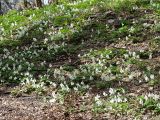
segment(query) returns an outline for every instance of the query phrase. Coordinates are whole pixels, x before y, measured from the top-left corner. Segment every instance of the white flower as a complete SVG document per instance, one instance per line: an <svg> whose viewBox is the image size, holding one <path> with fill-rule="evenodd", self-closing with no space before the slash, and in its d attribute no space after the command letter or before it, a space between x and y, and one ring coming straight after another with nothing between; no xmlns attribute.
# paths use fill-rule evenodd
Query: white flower
<svg viewBox="0 0 160 120"><path fill-rule="evenodd" d="M106 81L109 80L109 77L106 75L102 73L101 78L101 79Z"/></svg>
<svg viewBox="0 0 160 120"><path fill-rule="evenodd" d="M124 72L123 68L120 68L120 73L124 73Z"/></svg>
<svg viewBox="0 0 160 120"><path fill-rule="evenodd" d="M49 64L50 69L52 66L52 64Z"/></svg>
<svg viewBox="0 0 160 120"><path fill-rule="evenodd" d="M58 86L54 83L52 83L52 86L54 87Z"/></svg>
<svg viewBox="0 0 160 120"><path fill-rule="evenodd" d="M121 97L117 97L116 101L117 103L122 102L122 101Z"/></svg>
<svg viewBox="0 0 160 120"><path fill-rule="evenodd" d="M38 40L35 38L33 38L33 41L36 42Z"/></svg>
<svg viewBox="0 0 160 120"><path fill-rule="evenodd" d="M140 99L139 102L139 104L143 105L144 104L142 99Z"/></svg>
<svg viewBox="0 0 160 120"><path fill-rule="evenodd" d="M160 103L158 103L157 106L160 110Z"/></svg>
<svg viewBox="0 0 160 120"><path fill-rule="evenodd" d="M145 81L148 81L150 79L145 75L144 77Z"/></svg>
<svg viewBox="0 0 160 120"><path fill-rule="evenodd" d="M112 88L111 89L110 87L109 92L112 96L113 93L114 95L116 91Z"/></svg>
<svg viewBox="0 0 160 120"><path fill-rule="evenodd" d="M72 87L74 84L74 82L71 82Z"/></svg>
<svg viewBox="0 0 160 120"><path fill-rule="evenodd" d="M27 72L26 71L25 76L29 76L29 72Z"/></svg>
<svg viewBox="0 0 160 120"><path fill-rule="evenodd" d="M135 75L131 74L128 76L131 81L134 77L134 76Z"/></svg>
<svg viewBox="0 0 160 120"><path fill-rule="evenodd" d="M149 57L149 59L152 59L152 54L150 54Z"/></svg>
<svg viewBox="0 0 160 120"><path fill-rule="evenodd" d="M44 44L46 44L48 40L46 37L44 40Z"/></svg>
<svg viewBox="0 0 160 120"><path fill-rule="evenodd" d="M115 101L113 98L109 101L112 103L116 102Z"/></svg>
<svg viewBox="0 0 160 120"><path fill-rule="evenodd" d="M109 95L105 92L103 92L103 96L105 96L105 97Z"/></svg>
<svg viewBox="0 0 160 120"><path fill-rule="evenodd" d="M125 59L129 58L129 55L128 54L124 54Z"/></svg>
<svg viewBox="0 0 160 120"><path fill-rule="evenodd" d="M89 80L93 80L93 78L94 77L90 76Z"/></svg>
<svg viewBox="0 0 160 120"><path fill-rule="evenodd" d="M22 68L22 66L20 64L18 67L19 72Z"/></svg>
<svg viewBox="0 0 160 120"><path fill-rule="evenodd" d="M127 98L124 98L123 102L127 102Z"/></svg>
<svg viewBox="0 0 160 120"><path fill-rule="evenodd" d="M155 78L153 73L152 75L151 73L150 78L151 79L153 80Z"/></svg>
<svg viewBox="0 0 160 120"><path fill-rule="evenodd" d="M68 75L69 79L73 80L77 77L75 76L70 74Z"/></svg>
<svg viewBox="0 0 160 120"><path fill-rule="evenodd" d="M78 88L76 87L72 88L76 91L78 91Z"/></svg>
<svg viewBox="0 0 160 120"><path fill-rule="evenodd" d="M132 53L133 57L136 57L136 53L134 52Z"/></svg>
<svg viewBox="0 0 160 120"><path fill-rule="evenodd" d="M102 104L102 101L98 100L97 102L96 100L96 103L98 106L102 106L103 102Z"/></svg>
<svg viewBox="0 0 160 120"><path fill-rule="evenodd" d="M148 100L148 96L146 94L144 97L145 100Z"/></svg>
<svg viewBox="0 0 160 120"><path fill-rule="evenodd" d="M126 36L126 40L129 40L129 38L130 37Z"/></svg>
<svg viewBox="0 0 160 120"><path fill-rule="evenodd" d="M63 88L64 88L64 86L61 82L60 87Z"/></svg>
<svg viewBox="0 0 160 120"><path fill-rule="evenodd" d="M138 55L135 57L139 59L141 57Z"/></svg>
<svg viewBox="0 0 160 120"><path fill-rule="evenodd" d="M106 55L106 58L109 59L110 59L109 55Z"/></svg>
<svg viewBox="0 0 160 120"><path fill-rule="evenodd" d="M155 101L156 99L156 101L159 100L160 96L155 94L153 97Z"/></svg>
<svg viewBox="0 0 160 120"><path fill-rule="evenodd" d="M152 68L148 66L147 69L148 70L150 71L151 69Z"/></svg>
<svg viewBox="0 0 160 120"><path fill-rule="evenodd" d="M49 100L50 103L55 103L57 98L57 94L54 92L56 91L52 92L52 99Z"/></svg>
<svg viewBox="0 0 160 120"><path fill-rule="evenodd" d="M100 96L98 95L95 96L95 101L99 101Z"/></svg>
<svg viewBox="0 0 160 120"><path fill-rule="evenodd" d="M81 57L80 53L79 55L78 53L78 57Z"/></svg>

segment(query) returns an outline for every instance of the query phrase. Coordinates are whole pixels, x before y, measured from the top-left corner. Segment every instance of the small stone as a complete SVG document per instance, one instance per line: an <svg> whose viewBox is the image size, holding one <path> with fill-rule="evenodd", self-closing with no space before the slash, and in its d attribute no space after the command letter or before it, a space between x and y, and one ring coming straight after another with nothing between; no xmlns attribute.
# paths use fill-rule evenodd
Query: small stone
<svg viewBox="0 0 160 120"><path fill-rule="evenodd" d="M108 22L109 24L113 24L114 23L114 19L109 19Z"/></svg>

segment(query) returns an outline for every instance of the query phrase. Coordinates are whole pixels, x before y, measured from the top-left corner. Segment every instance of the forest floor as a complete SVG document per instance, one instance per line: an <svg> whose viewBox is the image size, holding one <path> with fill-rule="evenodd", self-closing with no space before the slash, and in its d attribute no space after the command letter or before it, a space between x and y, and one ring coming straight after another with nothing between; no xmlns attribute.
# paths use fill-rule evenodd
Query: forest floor
<svg viewBox="0 0 160 120"><path fill-rule="evenodd" d="M43 34L41 37L41 32L36 32L39 36L27 36L28 40L32 38L36 41L23 42L18 48L4 44L0 45L3 46L0 50L0 59L2 61L0 64L1 69L0 74L2 78L0 86L0 120L144 120L159 119L160 109L160 40L160 11L154 6L160 3L150 4L145 4L142 2L126 10L122 8L120 12L113 9L106 9L98 10L90 15L89 18L91 22L83 27L81 32L75 33L71 37L67 33L66 42L60 38L62 36L55 37L49 34L53 30L51 24L53 23L49 23L49 28L44 28L49 35ZM54 37L54 40L58 38L63 41L50 42L50 36ZM20 79L20 83L15 83L19 77ZM34 35L33 30L32 29L29 33ZM34 39L39 39L43 39L39 42ZM6 78L10 83L5 82ZM56 31L58 26L54 26L55 27ZM68 30L65 28L63 32ZM26 36L22 37L22 41Z"/></svg>

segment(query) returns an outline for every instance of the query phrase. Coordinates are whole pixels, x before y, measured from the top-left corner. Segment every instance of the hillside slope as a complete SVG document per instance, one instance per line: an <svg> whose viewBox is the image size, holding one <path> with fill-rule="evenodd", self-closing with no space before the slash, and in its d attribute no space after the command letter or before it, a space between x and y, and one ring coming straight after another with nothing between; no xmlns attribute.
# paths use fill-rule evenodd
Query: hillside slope
<svg viewBox="0 0 160 120"><path fill-rule="evenodd" d="M15 120L21 119L54 120L68 119L79 120L98 120L111 119L115 120L136 119L150 119L159 115L160 111L160 32L160 0L150 1L140 0L82 0L75 2L62 2L58 5L52 5L36 10L26 10L21 12L11 11L5 15L0 17L0 98L0 119Z"/></svg>

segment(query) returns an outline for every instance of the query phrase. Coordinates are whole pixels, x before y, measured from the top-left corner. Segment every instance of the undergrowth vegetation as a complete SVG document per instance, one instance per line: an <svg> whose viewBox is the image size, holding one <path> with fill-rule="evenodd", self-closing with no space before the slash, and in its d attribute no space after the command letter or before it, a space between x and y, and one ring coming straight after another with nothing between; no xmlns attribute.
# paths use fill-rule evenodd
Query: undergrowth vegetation
<svg viewBox="0 0 160 120"><path fill-rule="evenodd" d="M14 85L11 94L18 97L27 94L34 94L42 96L46 102L62 104L61 108L71 114L78 112L91 112L94 119L102 118L119 119L137 119L150 118L160 113L160 96L159 92L160 78L160 0L78 0L73 2L66 1L62 1L57 5L54 4L35 10L30 9L19 12L15 11L11 11L5 15L0 16L0 84L9 86ZM79 106L74 105L80 102Z"/></svg>

